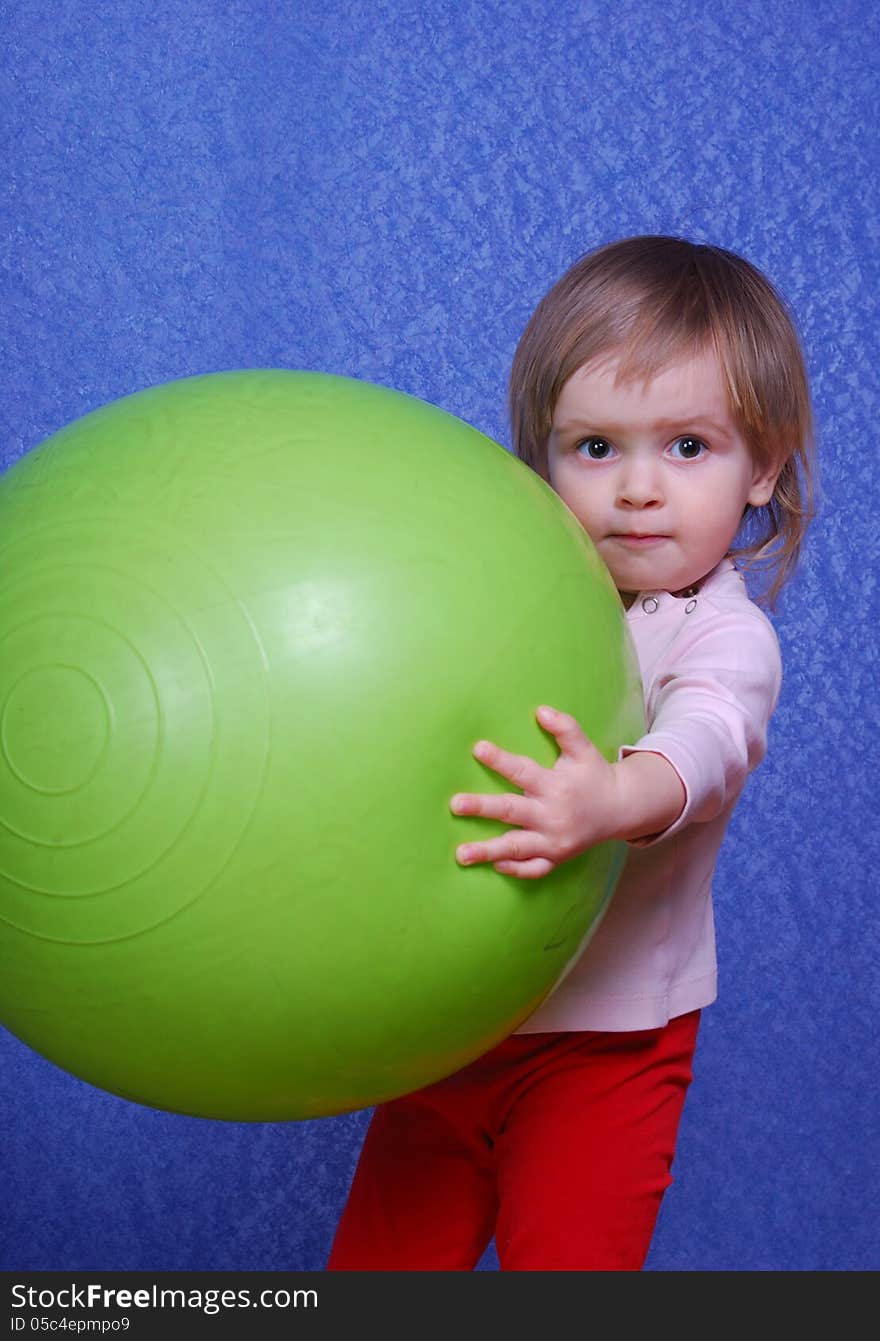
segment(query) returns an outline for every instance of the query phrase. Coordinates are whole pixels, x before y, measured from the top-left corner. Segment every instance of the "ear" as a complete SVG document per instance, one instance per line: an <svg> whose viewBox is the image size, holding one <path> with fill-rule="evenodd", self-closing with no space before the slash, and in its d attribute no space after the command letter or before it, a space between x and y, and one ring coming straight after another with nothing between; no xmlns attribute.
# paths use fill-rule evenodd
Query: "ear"
<svg viewBox="0 0 880 1341"><path fill-rule="evenodd" d="M780 462L764 465L755 464L751 488L747 500L748 504L755 508L766 505L771 499L784 463Z"/></svg>

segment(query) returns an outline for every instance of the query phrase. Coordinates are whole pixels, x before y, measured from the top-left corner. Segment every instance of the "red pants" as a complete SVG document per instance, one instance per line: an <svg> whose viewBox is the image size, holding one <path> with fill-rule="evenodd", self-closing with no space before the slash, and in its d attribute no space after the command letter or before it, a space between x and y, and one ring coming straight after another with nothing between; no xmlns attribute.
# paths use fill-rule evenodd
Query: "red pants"
<svg viewBox="0 0 880 1341"><path fill-rule="evenodd" d="M328 1270L473 1270L494 1233L501 1270L640 1270L647 1255L662 1196L669 1185L678 1125L689 1081L700 1015L697 1010L656 1029L627 1033L581 1032L516 1034L452 1077L375 1109L328 1262Z"/></svg>

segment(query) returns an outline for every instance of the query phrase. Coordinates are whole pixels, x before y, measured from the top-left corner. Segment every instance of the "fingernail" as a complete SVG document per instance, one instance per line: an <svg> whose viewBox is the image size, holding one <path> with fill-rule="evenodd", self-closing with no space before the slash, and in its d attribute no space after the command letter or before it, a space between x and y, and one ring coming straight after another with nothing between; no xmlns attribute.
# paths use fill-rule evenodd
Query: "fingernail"
<svg viewBox="0 0 880 1341"><path fill-rule="evenodd" d="M460 795L455 795L451 798L450 805L451 809L455 812L459 812L462 808L463 802L463 797Z"/></svg>
<svg viewBox="0 0 880 1341"><path fill-rule="evenodd" d="M472 854L470 849L466 847L462 847L457 850L456 855L458 862L464 866L470 863Z"/></svg>

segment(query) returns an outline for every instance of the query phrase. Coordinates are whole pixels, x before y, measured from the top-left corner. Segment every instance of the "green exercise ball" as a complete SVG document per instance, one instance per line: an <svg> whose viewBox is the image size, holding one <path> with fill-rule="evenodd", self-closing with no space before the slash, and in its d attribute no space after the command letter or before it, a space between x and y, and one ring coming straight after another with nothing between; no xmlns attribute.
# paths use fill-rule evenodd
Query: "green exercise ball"
<svg viewBox="0 0 880 1341"><path fill-rule="evenodd" d="M596 926L620 872L622 845L602 844L536 882L455 863L455 846L505 826L450 813L454 792L511 789L470 753L482 736L551 765L558 749L534 718L542 701L574 714L607 757L643 731L641 683L618 596L586 535L549 486L500 446L457 418L414 397L342 376L259 369L179 379L115 401L53 434L4 473L0 489L0 1023L37 1052L91 1085L155 1108L215 1119L271 1121L332 1115L370 1106L448 1076L513 1032L547 995Z"/></svg>

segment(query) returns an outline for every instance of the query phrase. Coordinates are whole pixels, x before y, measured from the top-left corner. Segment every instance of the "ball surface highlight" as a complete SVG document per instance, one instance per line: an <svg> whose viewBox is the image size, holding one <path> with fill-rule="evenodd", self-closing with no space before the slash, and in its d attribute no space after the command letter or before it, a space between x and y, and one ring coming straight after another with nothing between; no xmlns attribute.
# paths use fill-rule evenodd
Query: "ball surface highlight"
<svg viewBox="0 0 880 1341"><path fill-rule="evenodd" d="M328 374L258 369L185 378L125 397L79 419L32 450L0 478L0 1022L33 1049L85 1081L145 1105L208 1118L267 1121L325 1116L369 1106L447 1076L499 1042L537 1008L596 925L620 872L622 846L602 844L537 883L455 864L455 845L505 827L450 814L452 793L510 789L470 755L481 736L551 765L557 748L534 720L542 701L574 714L607 757L644 730L639 675L616 590L586 535L550 488L498 444L427 402L382 387Z"/></svg>

